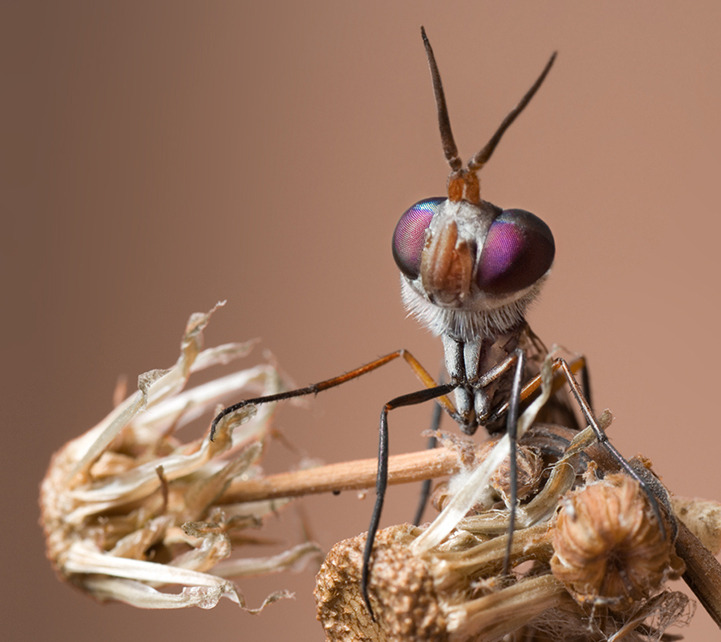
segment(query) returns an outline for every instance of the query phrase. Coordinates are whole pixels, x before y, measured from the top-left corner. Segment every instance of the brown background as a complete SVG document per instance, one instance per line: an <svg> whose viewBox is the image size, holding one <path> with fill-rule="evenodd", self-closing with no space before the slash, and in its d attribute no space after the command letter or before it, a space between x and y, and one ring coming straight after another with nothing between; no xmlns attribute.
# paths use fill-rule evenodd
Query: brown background
<svg viewBox="0 0 721 642"><path fill-rule="evenodd" d="M589 355L597 406L615 411L612 439L625 454L645 453L677 493L721 499L718 458L719 269L721 261L718 183L721 142L721 5L717 2L508 3L306 2L181 5L177 3L25 3L1 9L4 354L2 626L12 639L147 640L322 639L310 598L313 572L240 582L253 606L270 590L290 586L299 596L252 618L227 603L212 611L144 612L120 605L101 606L57 581L44 558L36 505L37 487L53 451L107 414L117 376L172 364L187 316L227 297L229 303L212 321L208 343L258 337L299 384L325 378L403 345L437 370L440 354L438 342L403 316L390 249L390 233L403 210L418 199L443 194L446 176L419 27L426 25L441 67L456 137L464 157L477 150L534 79L553 50L560 50L557 65L532 105L507 135L482 177L484 197L500 205L526 207L543 217L554 230L558 251L554 274L529 318L539 336ZM278 426L293 443L327 462L375 455L377 414L384 400L418 386L401 364L279 416ZM312 534L325 546L366 529L371 504L350 494L304 502ZM393 416L392 451L419 449L429 409ZM409 519L416 489L394 489L383 523ZM301 540L300 514L290 510L275 533L291 543ZM699 610L686 639L718 639L707 617ZM298 459L276 443L266 465L274 471Z"/></svg>

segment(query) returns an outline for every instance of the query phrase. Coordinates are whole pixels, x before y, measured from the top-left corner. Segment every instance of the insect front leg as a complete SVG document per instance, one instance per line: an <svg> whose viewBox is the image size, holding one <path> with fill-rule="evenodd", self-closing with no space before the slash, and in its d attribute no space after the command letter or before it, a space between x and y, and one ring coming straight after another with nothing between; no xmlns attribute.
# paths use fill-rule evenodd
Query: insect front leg
<svg viewBox="0 0 721 642"><path fill-rule="evenodd" d="M363 555L363 565L361 577L361 591L364 602L372 619L375 620L368 593L368 586L370 574L370 560L377 531L379 526L388 480L388 467L389 445L388 416L389 411L399 407L415 405L444 396L453 391L457 384L450 383L440 385L397 397L385 404L381 412L379 430L378 467L376 481L376 497Z"/></svg>
<svg viewBox="0 0 721 642"><path fill-rule="evenodd" d="M375 370L399 358L403 358L417 376L426 387L431 388L437 385L433 378L409 351L400 349L338 376L300 388L271 395L244 400L223 409L212 421L210 432L210 439L213 440L218 425L221 420L249 405L259 405L318 393L337 386ZM456 416L454 405L444 396L438 400L452 417Z"/></svg>

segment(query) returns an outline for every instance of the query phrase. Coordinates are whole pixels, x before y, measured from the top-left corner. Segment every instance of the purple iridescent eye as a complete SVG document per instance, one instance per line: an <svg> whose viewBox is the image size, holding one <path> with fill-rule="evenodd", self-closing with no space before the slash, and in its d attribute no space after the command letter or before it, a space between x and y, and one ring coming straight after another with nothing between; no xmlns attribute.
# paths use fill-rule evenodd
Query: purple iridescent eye
<svg viewBox="0 0 721 642"><path fill-rule="evenodd" d="M426 199L415 204L402 215L394 231L392 246L393 257L401 272L412 279L417 278L420 272L421 256L425 241L425 232L439 207L447 199L439 197Z"/></svg>
<svg viewBox="0 0 721 642"><path fill-rule="evenodd" d="M553 261L555 250L554 240L550 228L540 219L529 212L517 209L503 211L492 223L485 241L479 261L476 279L477 284L482 291L495 295L507 294L520 291L532 285L548 271Z"/></svg>

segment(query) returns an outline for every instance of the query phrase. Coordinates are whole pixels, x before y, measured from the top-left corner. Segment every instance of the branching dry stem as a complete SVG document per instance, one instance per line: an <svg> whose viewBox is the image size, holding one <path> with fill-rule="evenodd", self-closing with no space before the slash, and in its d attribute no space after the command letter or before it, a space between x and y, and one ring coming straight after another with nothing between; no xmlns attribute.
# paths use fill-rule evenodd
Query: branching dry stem
<svg viewBox="0 0 721 642"><path fill-rule="evenodd" d="M377 459L373 458L339 463L272 475L262 478L233 481L218 503L234 503L273 499L284 497L297 497L305 495L365 489L373 487L376 483ZM457 451L450 448L443 447L425 451L396 455L389 457L389 484L400 484L452 475L460 469L460 457Z"/></svg>

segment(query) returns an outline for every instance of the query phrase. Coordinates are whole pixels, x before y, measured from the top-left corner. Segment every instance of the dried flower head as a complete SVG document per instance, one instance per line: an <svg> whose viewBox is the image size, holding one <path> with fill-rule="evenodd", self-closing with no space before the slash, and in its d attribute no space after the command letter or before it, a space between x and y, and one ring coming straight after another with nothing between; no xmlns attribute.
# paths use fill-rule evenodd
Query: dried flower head
<svg viewBox="0 0 721 642"><path fill-rule="evenodd" d="M520 443L517 452L516 490L518 500L522 501L536 491L540 482L544 467L543 461L537 450ZM511 475L510 458L507 458L491 477L490 484L507 505L510 501Z"/></svg>
<svg viewBox="0 0 721 642"><path fill-rule="evenodd" d="M537 450L524 444L519 444L517 454L517 497L520 502L532 494L538 489L545 468L544 461ZM500 500L507 505L509 501L511 483L509 458L506 458L490 477L489 482L489 487L492 491L491 498ZM443 482L436 487L432 499L433 506L440 511L445 507L453 492L449 483ZM497 440L491 440L480 445L477 449L476 459L480 462L485 458L496 445Z"/></svg>
<svg viewBox="0 0 721 642"><path fill-rule="evenodd" d="M551 561L551 568L555 576L566 584L578 602L608 606L613 611L629 610L637 601L657 593L668 579L678 579L684 570L683 562L675 555L672 538L660 528L644 492L636 481L623 474L616 474L572 492L562 502L554 534L554 555Z"/></svg>
<svg viewBox="0 0 721 642"><path fill-rule="evenodd" d="M426 534L444 520L443 513L428 527L394 526L378 533L371 562L369 596L376 618L370 619L359 589L365 535L338 543L328 555L316 579L317 618L324 624L327 640L447 640L451 642L470 640L551 640L588 641L614 639L647 641L662 639L664 629L689 615L689 599L682 594L663 590L663 582L679 574L683 566L673 552L673 543L662 535L645 498L634 481L622 475L611 475L606 499L613 508L606 509L625 521L634 516L625 556L614 567L620 578L627 572L642 589L633 593L633 608L621 611L601 608L597 599L580 599L576 587L551 572L554 544L567 530L569 517L556 519L560 498L571 491L565 504L580 502L578 510L582 512L585 491L600 511L602 483L585 484L579 451L589 445L588 436L563 429L536 425L524 438L544 460L556 457L539 490L519 506L517 525L510 549L510 576L502 574L508 543L508 509L496 505L480 512L475 502L470 515L456 523L438 544L428 545ZM552 454L562 435L572 439L566 454ZM648 570L644 579L632 566L656 565L656 571ZM494 457L493 452L483 448L482 458ZM581 540L588 535L575 533ZM490 473L486 483L492 486Z"/></svg>
<svg viewBox="0 0 721 642"><path fill-rule="evenodd" d="M385 639L410 640L445 640L447 624L434 587L434 578L425 560L411 553L408 544L413 538L413 526L404 525L389 528L379 532L375 544L376 573L374 579L374 596L375 622L367 610L360 591L362 560L365 536L361 535L337 544L329 552L317 578L315 595L318 606L318 619L322 622L328 640L381 640Z"/></svg>
<svg viewBox="0 0 721 642"><path fill-rule="evenodd" d="M47 554L60 576L101 600L116 600L144 608L213 607L223 596L243 606L243 598L228 577L274 572L296 566L317 555L317 545L304 542L274 557L244 559L231 556L233 546L247 541L244 530L257 525L286 500L220 503L223 493L234 479L259 477L258 463L272 410L270 406L249 409L220 423L213 442L206 436L185 442L177 437L177 430L215 407L230 394L268 394L279 391L280 381L274 369L267 365L241 370L184 391L190 374L247 355L252 344L229 344L202 350L201 339L211 313L191 315L182 341L180 358L169 370L155 370L140 376L138 391L121 403L94 428L70 442L54 455L40 491L41 520L46 536ZM165 584L183 587L181 593L160 591ZM266 603L287 595L282 592L270 596Z"/></svg>

